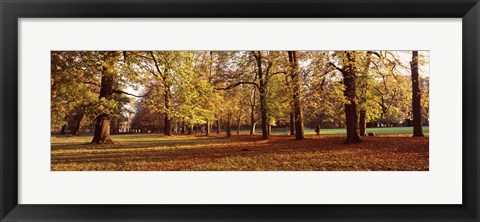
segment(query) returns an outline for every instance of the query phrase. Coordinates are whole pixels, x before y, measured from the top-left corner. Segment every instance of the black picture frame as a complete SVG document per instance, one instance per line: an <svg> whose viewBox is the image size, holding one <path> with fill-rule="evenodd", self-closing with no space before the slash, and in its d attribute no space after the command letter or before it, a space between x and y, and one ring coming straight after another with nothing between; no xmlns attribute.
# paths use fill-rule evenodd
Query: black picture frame
<svg viewBox="0 0 480 222"><path fill-rule="evenodd" d="M1 50L0 65L1 69L0 84L0 215L1 221L181 221L370 221L479 221L479 139L479 58L480 5L477 0L309 0L243 0L144 0L140 1L130 0L107 1L81 0L16 0L0 0L1 30L0 44ZM18 18L46 18L71 18L78 17L99 18L114 17L213 17L217 18L234 17L299 17L308 18L312 17L413 18L439 18L450 17L462 18L463 70L462 78L463 110L463 205L457 205L32 205L18 204L18 68Z"/></svg>

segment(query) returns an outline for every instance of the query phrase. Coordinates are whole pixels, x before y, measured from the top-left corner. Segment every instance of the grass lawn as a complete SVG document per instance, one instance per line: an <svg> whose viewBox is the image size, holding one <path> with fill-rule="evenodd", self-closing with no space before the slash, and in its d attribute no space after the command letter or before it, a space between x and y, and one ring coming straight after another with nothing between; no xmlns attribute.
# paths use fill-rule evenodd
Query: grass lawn
<svg viewBox="0 0 480 222"><path fill-rule="evenodd" d="M372 132L379 134L413 134L413 127L390 127L386 128L367 128L366 131L367 133ZM346 129L344 128L338 128L336 129L321 129L320 131L320 135L346 135ZM271 134L281 135L285 135L288 133L286 129L281 130L277 130L273 129ZM314 130L314 129L309 128L305 128L305 134L308 135L312 135L316 134ZM428 135L429 133L429 127L423 127L423 130L424 134ZM242 131L242 134L247 134L250 132L248 131ZM261 134L261 131L257 131L257 133Z"/></svg>
<svg viewBox="0 0 480 222"><path fill-rule="evenodd" d="M97 145L88 144L92 140L92 135L75 137L67 136L52 136L51 161L51 170L58 171L174 171L187 170L214 171L231 171L235 170L254 171L290 171L294 170L317 171L388 171L392 170L409 171L424 171L429 170L429 154L428 137L414 138L407 134L387 135L363 138L363 142L359 144L344 144L345 136L325 136L307 135L306 139L298 141L286 135L273 135L270 140L261 140L259 135L236 135L227 139L224 134L213 134L208 137L201 135L179 135L168 137L157 134L131 134L129 135L112 135L113 144ZM391 129L381 128L379 132L405 132L398 129ZM341 130L325 130L321 132L341 132Z"/></svg>

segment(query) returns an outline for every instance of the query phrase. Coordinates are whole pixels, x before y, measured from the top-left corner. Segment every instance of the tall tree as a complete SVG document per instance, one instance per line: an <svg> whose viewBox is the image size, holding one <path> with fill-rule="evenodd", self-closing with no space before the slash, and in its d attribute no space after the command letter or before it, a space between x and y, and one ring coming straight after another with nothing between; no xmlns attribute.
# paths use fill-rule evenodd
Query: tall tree
<svg viewBox="0 0 480 222"><path fill-rule="evenodd" d="M421 102L421 92L419 86L419 82L418 59L418 51L412 51L412 60L410 64L411 66L411 71L412 77L411 75L412 85L412 103L413 125L413 136L418 137L422 137L424 136L422 126L422 116L421 109L422 111Z"/></svg>
<svg viewBox="0 0 480 222"><path fill-rule="evenodd" d="M257 113L255 112L257 104L256 101L256 92L257 88L255 87L252 88L252 93L248 100L249 101L250 109L250 135L254 135L255 133L257 120L255 115Z"/></svg>
<svg viewBox="0 0 480 222"><path fill-rule="evenodd" d="M262 129L262 137L263 139L267 139L270 137L269 132L268 124L267 107L267 97L266 93L267 85L267 80L266 82L267 77L263 77L267 74L263 72L262 65L262 53L263 52L260 51L256 52L251 52L254 57L256 61L257 67L257 74L259 81L259 86L260 108L261 117ZM267 67L267 72L271 68Z"/></svg>
<svg viewBox="0 0 480 222"><path fill-rule="evenodd" d="M290 105L289 122L289 135L291 136L295 136L295 120L293 106L293 101L292 101L288 104ZM287 92L292 95L292 99L293 97L293 90L289 81L289 76L287 75L285 75L285 82L287 86L288 91Z"/></svg>
<svg viewBox="0 0 480 222"><path fill-rule="evenodd" d="M105 52L103 56L104 56L104 60L101 67L102 72L101 81L101 85L99 99L100 101L108 103L112 98L114 91L114 78L116 74L115 71L115 65L117 56L117 52ZM91 143L101 144L99 143L112 143L110 136L110 129L111 117L110 113L106 112L102 112L97 116L96 120L94 136Z"/></svg>
<svg viewBox="0 0 480 222"><path fill-rule="evenodd" d="M358 143L362 141L358 132L358 118L356 100L356 73L357 69L356 67L357 63L356 58L357 57L356 52L350 51L340 53L342 58L343 68L340 68L333 63L329 63L333 66L339 71L343 74L344 93L345 101L344 105L345 113L347 136L346 143Z"/></svg>
<svg viewBox="0 0 480 222"><path fill-rule="evenodd" d="M304 138L304 134L303 117L302 110L301 97L302 93L300 76L297 58L296 51L288 51L288 54L290 66L290 74L292 81L293 87L293 109L295 125L295 139L299 140Z"/></svg>
<svg viewBox="0 0 480 222"><path fill-rule="evenodd" d="M164 127L163 131L165 136L171 136L171 106L170 102L171 98L170 79L169 77L170 73L169 64L172 62L167 60L169 60L171 56L169 55L163 55L163 62L166 64L160 64L157 60L156 56L154 52L150 51L150 55L154 63L158 77L160 77L162 81L164 90L163 92L164 100L164 111L165 109L164 118Z"/></svg>
<svg viewBox="0 0 480 222"><path fill-rule="evenodd" d="M371 87L370 84L371 78L369 74L369 69L370 67L372 54L376 52L371 51L367 51L364 58L362 58L358 65L359 65L359 80L358 82L360 86L359 107L360 105L359 118L359 132L360 136L366 136L366 128L367 112L369 96L369 92Z"/></svg>

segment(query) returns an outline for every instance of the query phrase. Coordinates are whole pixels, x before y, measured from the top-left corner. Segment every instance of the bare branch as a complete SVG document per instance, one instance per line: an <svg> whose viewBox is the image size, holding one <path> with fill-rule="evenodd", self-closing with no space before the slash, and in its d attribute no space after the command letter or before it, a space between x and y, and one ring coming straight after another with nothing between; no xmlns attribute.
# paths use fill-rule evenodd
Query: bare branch
<svg viewBox="0 0 480 222"><path fill-rule="evenodd" d="M372 51L367 51L367 54L373 54L377 56L377 57L381 59L382 57L378 52Z"/></svg>
<svg viewBox="0 0 480 222"><path fill-rule="evenodd" d="M240 85L247 84L253 85L258 88L260 86L257 83L253 82L238 82L236 83L231 85L224 88L214 88L217 90L228 90L236 87Z"/></svg>
<svg viewBox="0 0 480 222"><path fill-rule="evenodd" d="M125 94L131 96L137 97L138 98L145 97L150 94L150 92L149 90L146 94L142 95L137 95L133 94L120 90L114 90L113 93L121 94Z"/></svg>
<svg viewBox="0 0 480 222"><path fill-rule="evenodd" d="M343 73L345 71L334 64L334 63L331 62L327 63L331 66L332 66L337 70Z"/></svg>

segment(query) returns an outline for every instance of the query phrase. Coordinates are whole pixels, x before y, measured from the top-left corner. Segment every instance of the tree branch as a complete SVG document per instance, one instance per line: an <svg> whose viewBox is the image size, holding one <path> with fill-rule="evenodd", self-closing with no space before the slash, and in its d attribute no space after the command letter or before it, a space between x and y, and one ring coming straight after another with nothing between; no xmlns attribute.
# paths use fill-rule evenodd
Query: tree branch
<svg viewBox="0 0 480 222"><path fill-rule="evenodd" d="M83 83L91 85L94 85L98 87L102 87L98 84L93 82L83 82Z"/></svg>
<svg viewBox="0 0 480 222"><path fill-rule="evenodd" d="M253 82L238 82L236 83L231 85L224 88L214 88L217 90L228 90L236 87L240 85L247 84L253 85L258 88L260 86L257 83Z"/></svg>
<svg viewBox="0 0 480 222"><path fill-rule="evenodd" d="M381 59L382 57L378 52L372 51L367 51L367 54L373 54L377 56L377 57Z"/></svg>
<svg viewBox="0 0 480 222"><path fill-rule="evenodd" d="M158 72L161 76L163 76L162 72L161 72L156 59L152 51L149 51L150 54L154 62L154 64ZM158 76L154 74L154 75L158 77Z"/></svg>
<svg viewBox="0 0 480 222"><path fill-rule="evenodd" d="M124 94L131 96L137 97L138 98L145 97L150 94L150 89L146 94L142 95L137 95L133 94L120 90L114 90L113 93Z"/></svg>
<svg viewBox="0 0 480 222"><path fill-rule="evenodd" d="M284 71L278 71L280 72L275 72L269 75L268 78L269 79L273 76L279 74L288 74Z"/></svg>
<svg viewBox="0 0 480 222"><path fill-rule="evenodd" d="M334 63L331 62L327 63L331 66L332 66L337 70L343 73L345 71L334 64Z"/></svg>

